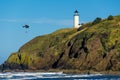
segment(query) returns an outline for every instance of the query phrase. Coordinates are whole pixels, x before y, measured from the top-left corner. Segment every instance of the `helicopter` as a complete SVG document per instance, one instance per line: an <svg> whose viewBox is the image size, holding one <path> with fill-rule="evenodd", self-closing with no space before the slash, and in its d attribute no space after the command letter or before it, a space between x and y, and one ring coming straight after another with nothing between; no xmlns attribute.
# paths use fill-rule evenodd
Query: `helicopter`
<svg viewBox="0 0 120 80"><path fill-rule="evenodd" d="M28 25L23 25L25 26L21 26L26 29L26 34L27 32L27 28L28 30L30 26Z"/></svg>

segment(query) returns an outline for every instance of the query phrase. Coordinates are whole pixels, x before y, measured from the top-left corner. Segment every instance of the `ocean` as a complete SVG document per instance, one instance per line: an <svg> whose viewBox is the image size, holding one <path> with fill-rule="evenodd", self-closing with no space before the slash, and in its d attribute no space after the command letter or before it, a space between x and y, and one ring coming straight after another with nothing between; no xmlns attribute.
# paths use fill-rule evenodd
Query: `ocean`
<svg viewBox="0 0 120 80"><path fill-rule="evenodd" d="M6 72L4 73L0 73L0 80L120 80L120 75L109 75L95 74L65 74L62 72Z"/></svg>

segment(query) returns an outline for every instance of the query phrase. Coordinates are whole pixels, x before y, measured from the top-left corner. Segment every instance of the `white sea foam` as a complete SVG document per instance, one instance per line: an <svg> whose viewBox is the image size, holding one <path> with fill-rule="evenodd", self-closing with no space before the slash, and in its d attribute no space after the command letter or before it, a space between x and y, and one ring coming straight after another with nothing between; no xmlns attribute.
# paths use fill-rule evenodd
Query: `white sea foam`
<svg viewBox="0 0 120 80"><path fill-rule="evenodd" d="M49 76L49 77L53 75L63 75L63 73L61 72L32 72L34 73L30 72L7 72L5 73L0 73L0 78L5 78L9 79L13 77L22 77L20 78L26 77L30 78L31 77L44 78L45 75L45 77Z"/></svg>
<svg viewBox="0 0 120 80"><path fill-rule="evenodd" d="M72 78L77 77L88 77L102 75L100 74L93 74L87 75L89 74L79 75L81 74L76 75L70 74L65 74L62 72L8 72L4 73L0 73L0 78L3 79L16 80L26 80L31 79L44 78L70 78L74 77Z"/></svg>
<svg viewBox="0 0 120 80"><path fill-rule="evenodd" d="M38 79L35 77L24 77L22 78L11 79L7 79L10 80L29 80Z"/></svg>

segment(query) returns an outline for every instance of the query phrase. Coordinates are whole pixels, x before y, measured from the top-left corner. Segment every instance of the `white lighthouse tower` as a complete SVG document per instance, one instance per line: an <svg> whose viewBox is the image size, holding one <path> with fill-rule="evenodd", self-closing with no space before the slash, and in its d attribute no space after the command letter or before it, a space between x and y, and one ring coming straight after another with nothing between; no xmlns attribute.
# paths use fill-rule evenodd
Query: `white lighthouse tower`
<svg viewBox="0 0 120 80"><path fill-rule="evenodd" d="M74 13L74 28L79 28L80 27L79 22L79 15L77 9Z"/></svg>

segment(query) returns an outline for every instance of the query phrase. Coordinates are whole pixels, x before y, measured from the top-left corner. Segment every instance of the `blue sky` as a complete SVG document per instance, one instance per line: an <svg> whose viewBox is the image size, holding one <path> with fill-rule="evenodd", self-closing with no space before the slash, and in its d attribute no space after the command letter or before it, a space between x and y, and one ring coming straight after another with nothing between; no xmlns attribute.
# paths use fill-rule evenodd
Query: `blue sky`
<svg viewBox="0 0 120 80"><path fill-rule="evenodd" d="M84 23L87 22L92 21L97 17L105 18L110 15L119 15L120 13L120 0L0 0L0 63L3 63L8 57L12 52L15 52L24 44L35 37L41 35L48 34L58 29L65 28L69 28L73 27L73 12L77 9L79 12L80 18L80 22ZM25 33L26 30L23 28L21 27L26 24L30 25L30 29L29 27L28 33Z"/></svg>

